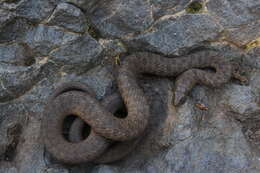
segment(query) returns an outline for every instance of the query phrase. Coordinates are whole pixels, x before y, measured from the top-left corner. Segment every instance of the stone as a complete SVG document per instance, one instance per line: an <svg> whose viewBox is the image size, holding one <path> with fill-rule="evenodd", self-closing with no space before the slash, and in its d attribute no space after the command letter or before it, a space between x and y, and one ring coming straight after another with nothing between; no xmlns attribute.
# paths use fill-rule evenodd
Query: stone
<svg viewBox="0 0 260 173"><path fill-rule="evenodd" d="M13 44L6 44L0 45L0 63L4 63L21 66L29 66L33 64L35 60L30 51L31 50L27 48L26 45L15 43L11 43Z"/></svg>
<svg viewBox="0 0 260 173"><path fill-rule="evenodd" d="M14 20L15 16L15 14L7 10L1 9L0 7L0 32L2 27L3 28L8 22L9 22L13 20Z"/></svg>
<svg viewBox="0 0 260 173"><path fill-rule="evenodd" d="M115 79L112 69L110 66L98 66L90 70L86 73L79 76L76 74L75 73L69 74L63 71L63 75L62 77L58 82L57 80L57 85L63 83L65 83L71 81L77 81L87 85L88 86L94 91L97 96L98 99L100 99L107 95L111 94L114 89Z"/></svg>
<svg viewBox="0 0 260 173"><path fill-rule="evenodd" d="M45 1L39 0L21 0L16 8L16 12L18 16L25 18L35 23L38 23L42 21L48 17L52 12L55 7L55 3L56 4L54 0L43 0Z"/></svg>
<svg viewBox="0 0 260 173"><path fill-rule="evenodd" d="M119 40L103 39L99 39L99 43L100 43L103 49L103 52L102 53L104 56L113 57L117 56L123 53L126 53L127 51L125 47L121 41Z"/></svg>
<svg viewBox="0 0 260 173"><path fill-rule="evenodd" d="M62 29L44 25L41 24L26 33L24 37L24 42L31 48L34 53L35 54L41 56L46 56L53 50L59 48L59 47L68 43L80 37L80 35L74 33L63 31Z"/></svg>
<svg viewBox="0 0 260 173"><path fill-rule="evenodd" d="M153 15L155 19L159 19L159 18L164 16L167 15L173 15L182 11L187 5L190 1L188 0L181 0L183 1L175 0L152 0L150 1L153 7Z"/></svg>
<svg viewBox="0 0 260 173"><path fill-rule="evenodd" d="M260 2L259 1L251 0L245 0L247 1L241 0L234 1L230 0L221 0L217 1L213 0L209 0L206 5L207 8L210 13L217 16L217 18L224 27L229 28L236 27L240 25L249 24L255 21L259 20L260 16L259 10L257 10L259 7Z"/></svg>
<svg viewBox="0 0 260 173"><path fill-rule="evenodd" d="M12 20L11 20L4 25L0 27L3 27L1 28L0 29L0 43L10 42L15 41L19 41L24 40L24 36L26 35L28 31L32 30L33 27L30 22L23 18L16 18Z"/></svg>
<svg viewBox="0 0 260 173"><path fill-rule="evenodd" d="M259 71L257 70L252 70L254 71L250 72L249 85L247 86L240 85L234 84L230 85L223 93L223 103L228 110L236 114L236 118L241 120L242 121L247 120L245 119L252 118L250 116L254 115L255 112L259 112L260 111L260 107L258 102L260 88L259 86L260 84Z"/></svg>
<svg viewBox="0 0 260 173"><path fill-rule="evenodd" d="M109 1L105 3L101 3L99 7L90 14L90 20L99 31L102 36L117 37L125 37L132 34L140 32L148 28L153 22L153 17L151 14L151 10L152 10L151 6L147 0L130 0L126 1L116 0L112 0L114 1Z"/></svg>
<svg viewBox="0 0 260 173"><path fill-rule="evenodd" d="M66 2L71 3L75 5L83 10L87 13L90 13L99 6L100 1L96 0L87 0L89 1L81 0L66 0Z"/></svg>
<svg viewBox="0 0 260 173"><path fill-rule="evenodd" d="M55 9L54 11L47 21L48 26L49 25L53 25L65 28L66 29L73 32L83 33L87 31L88 27L87 21L86 18L81 10L73 5L66 3L60 3Z"/></svg>
<svg viewBox="0 0 260 173"><path fill-rule="evenodd" d="M259 36L260 30L260 22L256 21L242 27L229 29L227 35L227 39L232 42L233 42L240 47L246 49L247 44L254 40L255 40L259 37L260 40L260 34Z"/></svg>
<svg viewBox="0 0 260 173"><path fill-rule="evenodd" d="M2 102L6 102L17 98L25 93L33 87L33 85L40 81L44 76L44 75L48 74L51 70L53 68L51 63L46 62L46 63L37 62L29 66L25 66L18 67L10 65L3 64L1 65L0 63L0 75L1 73L0 82L0 103Z"/></svg>
<svg viewBox="0 0 260 173"><path fill-rule="evenodd" d="M259 70L260 66L260 47L256 47L256 48L251 49L248 53L246 57L246 61L247 65L248 65L254 68L258 68Z"/></svg>
<svg viewBox="0 0 260 173"><path fill-rule="evenodd" d="M127 46L139 50L144 50L161 53L165 55L177 55L181 54L182 50L189 48L190 49L197 47L203 42L216 39L220 32L223 31L223 27L214 21L214 20L210 15L204 14L198 14L194 15L186 14L178 17L167 16L158 20L151 31L125 40Z"/></svg>
<svg viewBox="0 0 260 173"><path fill-rule="evenodd" d="M79 38L72 41L67 44L62 45L57 49L51 52L50 55L53 60L58 62L62 62L64 64L72 64L76 65L76 64L84 66L87 68L92 67L98 62L98 58L101 52L102 52L102 48L98 42L87 34L85 34L80 37Z"/></svg>

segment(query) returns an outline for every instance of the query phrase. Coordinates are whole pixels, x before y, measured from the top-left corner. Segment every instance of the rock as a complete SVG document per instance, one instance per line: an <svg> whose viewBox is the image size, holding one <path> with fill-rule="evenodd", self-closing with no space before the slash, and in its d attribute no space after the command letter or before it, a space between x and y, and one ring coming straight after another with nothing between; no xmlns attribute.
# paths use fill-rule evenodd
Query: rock
<svg viewBox="0 0 260 173"><path fill-rule="evenodd" d="M189 2L189 0L184 0L180 1L176 0L152 0L150 1L153 6L153 15L155 19L157 19L165 15L174 15L174 14L182 11L186 7Z"/></svg>
<svg viewBox="0 0 260 173"><path fill-rule="evenodd" d="M99 6L100 1L96 0L87 0L89 1L81 0L66 0L66 2L71 3L75 5L83 10L87 13L90 13ZM103 3L104 3L104 1L100 2Z"/></svg>
<svg viewBox="0 0 260 173"><path fill-rule="evenodd" d="M126 1L116 0L112 0L114 1L109 1L105 3L101 3L99 7L90 14L91 21L94 25L100 32L102 36L117 37L125 37L132 34L143 31L149 27L153 22L153 17L151 14L151 10L152 10L151 6L147 0L130 0Z"/></svg>
<svg viewBox="0 0 260 173"><path fill-rule="evenodd" d="M14 20L15 16L15 14L7 10L1 9L0 7L0 32L2 28L9 22L13 20Z"/></svg>
<svg viewBox="0 0 260 173"><path fill-rule="evenodd" d="M224 117L221 118L216 115L214 116L218 118L213 118L211 122L213 122L213 127L208 127L205 128L201 127L201 130L194 137L181 142L176 144L172 149L168 151L163 160L165 160L162 162L159 160L159 163L163 163L163 165L156 164L157 162L153 160L152 164L155 168L157 165L162 167L157 167L157 170L164 170L164 172L170 173L181 172L179 171L188 172L202 173L211 172L236 172L240 171L245 172L250 172L248 165L252 162L250 158L250 151L245 140L242 133L236 125L237 124L224 123L226 118ZM221 123L221 127L214 127L217 123ZM181 157L184 159L177 159ZM225 150L224 148L230 149ZM225 151L223 152L223 148ZM221 134L222 132L223 136Z"/></svg>
<svg viewBox="0 0 260 173"><path fill-rule="evenodd" d="M29 172L44 172L45 167L44 154L44 147L41 142L41 136L40 130L41 124L38 118L34 117L35 118L30 118L30 122L28 123L26 128L24 130L22 135L23 137L23 141L20 141L16 151L17 152L15 160L18 163L17 166L20 172L24 173Z"/></svg>
<svg viewBox="0 0 260 173"><path fill-rule="evenodd" d="M260 47L256 47L256 48L251 49L248 53L246 57L247 58L246 61L247 65L248 65L254 68L258 68L259 70L260 66Z"/></svg>
<svg viewBox="0 0 260 173"><path fill-rule="evenodd" d="M77 81L85 84L90 87L94 91L97 96L98 99L100 99L107 95L111 94L114 89L115 79L114 74L113 76L111 67L107 66L101 67L103 66L97 66L86 73L79 76L76 74L69 74L62 72L63 74L62 78L57 82L57 85L63 83L65 83L71 81Z"/></svg>
<svg viewBox="0 0 260 173"><path fill-rule="evenodd" d="M259 85L260 85L259 70L255 70L250 73L249 84L248 86L243 86L235 84L230 85L223 93L223 104L227 107L229 111L234 113L237 114L237 118L241 121L243 121L249 118L253 118L249 116L252 115L256 112L260 112L260 107L258 102L260 88Z"/></svg>
<svg viewBox="0 0 260 173"><path fill-rule="evenodd" d="M20 0L22 1L18 3L18 5L15 10L18 16L25 18L35 23L38 23L42 21L48 17L51 13L55 7L55 1L53 0L43 0L45 1L39 0Z"/></svg>
<svg viewBox="0 0 260 173"><path fill-rule="evenodd" d="M139 50L144 50L161 53L167 55L177 54L181 54L181 50L194 47L199 46L203 42L211 40L214 40L223 29L219 24L215 22L213 18L209 15L205 14L198 14L194 15L186 14L179 17L167 16L158 20L151 31L125 40L126 44L131 48Z"/></svg>
<svg viewBox="0 0 260 173"><path fill-rule="evenodd" d="M26 46L26 45L14 43L10 44L6 44L0 45L0 63L4 63L21 66L29 66L33 64L35 61L33 56L32 58L32 55L30 51Z"/></svg>
<svg viewBox="0 0 260 173"><path fill-rule="evenodd" d="M86 67L87 68L93 67L98 62L98 58L101 52L102 52L102 48L98 42L87 34L85 34L80 37L79 38L72 41L67 44L62 45L57 49L51 52L50 55L53 60L58 62L62 62L64 64L68 64L81 65Z"/></svg>
<svg viewBox="0 0 260 173"><path fill-rule="evenodd" d="M244 1L242 0L235 1L229 0L218 0L220 1L209 0L206 5L209 12L212 14L217 16L217 18L224 27L228 28L232 27L236 27L240 25L249 24L259 19L260 15L259 10L257 10L259 7L260 3L259 1L249 0Z"/></svg>
<svg viewBox="0 0 260 173"><path fill-rule="evenodd" d="M50 52L51 51L60 47L61 46L66 44L80 37L80 35L73 33L64 31L64 30L57 28L40 24L36 27L26 33L24 37L24 42L28 44L29 47L33 50L34 54L41 56L47 56Z"/></svg>
<svg viewBox="0 0 260 173"><path fill-rule="evenodd" d="M112 57L117 56L123 53L126 53L127 50L126 49L122 42L119 40L113 40L103 39L99 39L99 43L100 43L103 49L102 55Z"/></svg>
<svg viewBox="0 0 260 173"><path fill-rule="evenodd" d="M51 16L47 21L48 26L49 25L53 25L62 27L69 30L73 32L83 33L84 32L88 29L88 26L86 18L82 12L81 11L81 10L74 6L70 4L66 3L60 3L56 8Z"/></svg>
<svg viewBox="0 0 260 173"><path fill-rule="evenodd" d="M15 99L19 97L32 88L34 84L38 82L47 74L53 69L52 64L48 63L37 62L37 63L27 67L19 67L7 65L1 65L0 63L0 75L1 73L0 82L0 103L9 101Z"/></svg>
<svg viewBox="0 0 260 173"><path fill-rule="evenodd" d="M246 45L252 41L257 39L259 37L260 31L260 23L256 21L254 22L253 22L240 28L241 27L237 28L229 29L227 35L227 39L236 44L242 48L247 48Z"/></svg>
<svg viewBox="0 0 260 173"><path fill-rule="evenodd" d="M19 41L24 40L24 36L26 35L28 31L32 30L33 27L30 22L29 23L26 19L20 18L16 18L12 20L11 20L5 24L6 25L1 26L0 31L0 43L10 42L15 41Z"/></svg>

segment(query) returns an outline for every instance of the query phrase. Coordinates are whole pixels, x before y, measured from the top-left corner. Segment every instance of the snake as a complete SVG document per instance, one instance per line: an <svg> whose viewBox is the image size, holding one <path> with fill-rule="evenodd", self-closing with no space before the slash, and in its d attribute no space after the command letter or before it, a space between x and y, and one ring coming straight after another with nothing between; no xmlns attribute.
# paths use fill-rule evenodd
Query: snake
<svg viewBox="0 0 260 173"><path fill-rule="evenodd" d="M177 106L183 103L187 95L196 84L204 85L215 88L220 87L229 81L232 76L233 67L219 52L209 50L197 52L186 56L171 58L149 52L137 52L126 56L120 66L116 77L118 89L120 96L113 96L110 101L98 101L92 91L87 87L80 84L64 87L53 93L48 100L44 111L42 124L43 134L43 141L47 150L57 159L66 163L73 164L92 161L103 162L111 162L119 159L129 152L128 151L120 156L120 152L125 149L131 144L136 145L143 134L147 126L150 113L149 106L143 90L138 83L138 79L141 75L150 74L163 77L176 77L173 104ZM80 136L74 138L72 142L65 139L62 134L62 130L64 119L69 115L76 115L81 119L76 121L83 121L92 127L90 133L86 139L80 140ZM119 105L123 102L127 110L127 116L124 118L118 118L112 114L117 106L109 106L109 102L113 105L111 100L116 101ZM80 127L80 122L79 125L72 125L70 136L73 136ZM119 156L109 160L109 158L117 155ZM115 141L118 145L112 145ZM121 97L122 101L118 101Z"/></svg>

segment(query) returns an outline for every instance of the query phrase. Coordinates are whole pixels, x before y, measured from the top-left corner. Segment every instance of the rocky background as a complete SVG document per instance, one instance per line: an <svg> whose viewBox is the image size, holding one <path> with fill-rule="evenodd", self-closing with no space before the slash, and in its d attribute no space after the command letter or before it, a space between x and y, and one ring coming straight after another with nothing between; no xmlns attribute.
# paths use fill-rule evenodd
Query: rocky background
<svg viewBox="0 0 260 173"><path fill-rule="evenodd" d="M260 0L203 0L199 1L189 0L0 0L0 173L122 173L246 173L260 173ZM45 150L41 142L40 127L43 109L46 103L46 99L59 84L68 81L79 81L89 85L96 93L99 100L117 90L113 69L120 64L120 55L140 51L150 51L173 58L193 52L206 49L220 50L227 59L240 63L243 68L243 72L248 80L247 84L234 79L220 89L213 89L202 86L195 87L183 105L174 108L172 102L174 83L174 79L170 79L154 77L146 77L140 80L151 106L152 115L149 126L149 131L135 151L122 160L112 164L100 165L89 163L71 166L60 163L52 158Z"/></svg>

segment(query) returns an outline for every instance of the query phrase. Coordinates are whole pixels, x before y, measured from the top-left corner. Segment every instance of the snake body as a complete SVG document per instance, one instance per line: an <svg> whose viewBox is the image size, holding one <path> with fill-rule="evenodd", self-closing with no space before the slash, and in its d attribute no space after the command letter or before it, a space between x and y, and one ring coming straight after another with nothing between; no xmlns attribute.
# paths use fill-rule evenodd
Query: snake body
<svg viewBox="0 0 260 173"><path fill-rule="evenodd" d="M82 89L70 90L74 87L67 87L71 89L65 89L66 92L57 92L53 94L49 100L45 110L43 121L43 132L44 142L47 149L52 155L58 159L67 163L76 163L99 160L99 157L102 163L102 154L104 157L103 162L114 161L105 156L112 141L118 141L122 143L109 152L108 156L118 155L127 144L131 142L135 143L142 135L147 126L149 114L149 107L143 91L138 84L138 77L142 74L151 74L159 76L177 76L174 101L175 106L180 104L187 93L193 88L195 84L203 84L212 87L218 87L229 81L232 75L232 67L219 53L212 51L205 51L178 58L167 58L156 54L145 52L141 52L130 55L126 57L118 71L117 82L120 93L128 113L126 118L122 119L115 117L109 106L96 100L94 96L87 90ZM62 135L62 129L64 118L69 115L74 115L78 116L84 121L91 126L91 131L89 136L85 139L79 142L70 142L64 139ZM215 72L208 72L199 68L214 68ZM76 124L71 130L72 131L81 126ZM121 156L114 159L118 160Z"/></svg>

